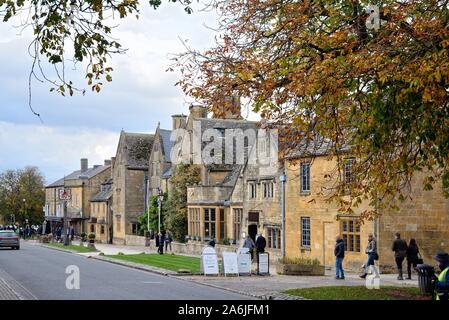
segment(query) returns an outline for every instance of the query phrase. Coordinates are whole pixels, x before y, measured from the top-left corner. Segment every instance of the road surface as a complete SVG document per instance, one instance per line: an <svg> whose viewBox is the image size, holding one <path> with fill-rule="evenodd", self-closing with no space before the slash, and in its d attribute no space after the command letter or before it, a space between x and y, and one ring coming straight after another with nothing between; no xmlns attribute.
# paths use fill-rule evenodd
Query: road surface
<svg viewBox="0 0 449 320"><path fill-rule="evenodd" d="M185 300L231 300L250 299L249 297L183 280L138 270L89 258L79 255L55 250L43 247L37 244L21 241L21 250L13 250L0 248L0 279L7 282L9 287L23 299L42 299L49 300L64 299L68 300L79 299L109 299L129 300L142 299ZM79 267L79 289L68 289L66 285L66 279L74 273L66 274L66 269L69 265ZM77 282L69 280L69 287ZM4 286L0 286L1 291Z"/></svg>

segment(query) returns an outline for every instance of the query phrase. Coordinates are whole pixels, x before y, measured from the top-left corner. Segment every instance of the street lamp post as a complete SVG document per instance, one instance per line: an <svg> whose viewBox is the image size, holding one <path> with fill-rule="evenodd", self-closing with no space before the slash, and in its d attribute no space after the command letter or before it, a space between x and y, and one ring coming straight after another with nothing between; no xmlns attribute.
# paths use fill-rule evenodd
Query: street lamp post
<svg viewBox="0 0 449 320"><path fill-rule="evenodd" d="M281 245L282 251L282 258L285 258L285 210L285 190L286 176L284 172L280 177L280 181L282 185L281 188L281 202L282 222L282 241Z"/></svg>
<svg viewBox="0 0 449 320"><path fill-rule="evenodd" d="M158 231L160 234L161 230L161 209L163 198L163 194L161 189L159 187L158 190Z"/></svg>
<svg viewBox="0 0 449 320"><path fill-rule="evenodd" d="M27 238L26 229L27 220L26 218L27 214L26 207L26 199L24 198L22 199L23 203L23 212L25 220L25 225L23 227L23 238L25 239Z"/></svg>

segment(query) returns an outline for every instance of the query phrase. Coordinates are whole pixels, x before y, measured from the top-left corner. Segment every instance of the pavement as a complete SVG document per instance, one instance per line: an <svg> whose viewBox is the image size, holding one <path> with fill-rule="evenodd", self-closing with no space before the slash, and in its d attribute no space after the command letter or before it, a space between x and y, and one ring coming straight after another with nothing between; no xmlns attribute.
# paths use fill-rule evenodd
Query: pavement
<svg viewBox="0 0 449 320"><path fill-rule="evenodd" d="M114 300L139 300L143 299L162 300L240 300L255 299L248 296L182 279L158 274L94 259L79 254L75 254L47 248L35 242L22 241L20 250L0 249L0 299L32 299L57 300L61 299L70 300L84 299L93 300L99 299ZM79 287L76 285L79 278Z"/></svg>
<svg viewBox="0 0 449 320"><path fill-rule="evenodd" d="M117 254L121 251L123 254L150 253L154 253L155 250L147 247L131 246L121 246L106 244L96 244L96 247L101 252L90 253L81 253L78 255L90 256L95 259L103 260L112 263L167 276L208 286L213 288L224 289L231 292L262 299L280 299L284 300L297 299L302 298L292 297L281 292L290 289L330 286L362 286L367 284L365 280L360 278L358 273L345 272L346 280L335 280L333 270L326 270L326 276L292 276L280 275L273 273L269 276L259 276L255 275L238 277L234 276L210 276L186 275L180 275L175 272L153 267L115 259L99 255L102 251L105 255ZM406 280L400 281L396 279L397 275L393 274L380 274L379 286L395 286L418 287L417 276L413 275L414 280Z"/></svg>

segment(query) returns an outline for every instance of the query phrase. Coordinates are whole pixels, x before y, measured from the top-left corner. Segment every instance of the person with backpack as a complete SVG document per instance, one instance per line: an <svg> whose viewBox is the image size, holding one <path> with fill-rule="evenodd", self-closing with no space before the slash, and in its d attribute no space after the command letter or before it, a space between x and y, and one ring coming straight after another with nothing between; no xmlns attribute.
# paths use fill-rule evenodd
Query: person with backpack
<svg viewBox="0 0 449 320"><path fill-rule="evenodd" d="M419 249L417 245L416 240L412 238L410 241L406 251L407 265L407 269L408 275L407 279L409 280L413 279L411 277L411 267L413 264L413 268L416 269L417 263L419 259Z"/></svg>
<svg viewBox="0 0 449 320"><path fill-rule="evenodd" d="M398 231L395 235L396 239L394 241L392 245L392 251L394 252L395 260L398 270L398 275L397 279L399 280L403 280L403 275L402 264L406 256L407 248L407 244L405 240L401 239L400 234Z"/></svg>

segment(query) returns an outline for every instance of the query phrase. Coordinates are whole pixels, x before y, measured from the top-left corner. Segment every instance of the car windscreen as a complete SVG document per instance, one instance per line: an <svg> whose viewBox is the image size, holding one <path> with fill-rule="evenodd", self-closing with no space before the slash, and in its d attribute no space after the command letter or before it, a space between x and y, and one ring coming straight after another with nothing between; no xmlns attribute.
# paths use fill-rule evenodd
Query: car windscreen
<svg viewBox="0 0 449 320"><path fill-rule="evenodd" d="M16 237L16 234L13 232L4 232L0 231L0 238L3 237Z"/></svg>

